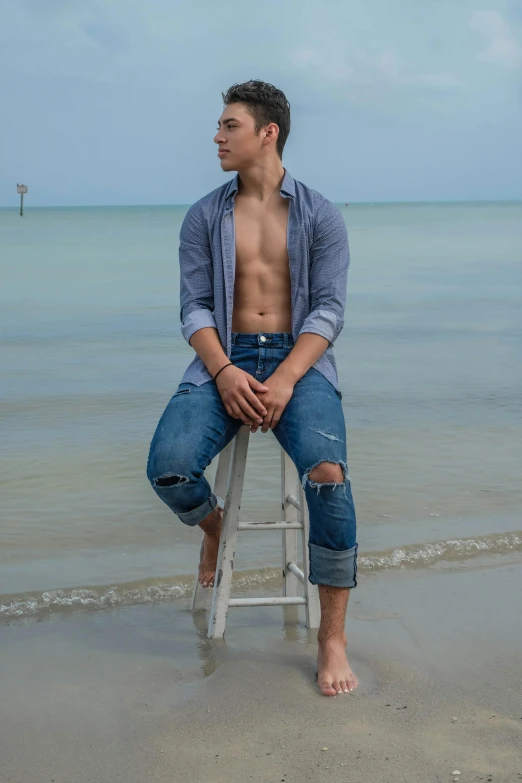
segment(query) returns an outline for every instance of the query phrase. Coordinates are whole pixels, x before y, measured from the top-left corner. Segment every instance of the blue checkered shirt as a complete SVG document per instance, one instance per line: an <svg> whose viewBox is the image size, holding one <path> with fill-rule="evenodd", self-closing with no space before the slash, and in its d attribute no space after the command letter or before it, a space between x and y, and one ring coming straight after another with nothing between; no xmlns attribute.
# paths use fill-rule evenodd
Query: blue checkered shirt
<svg viewBox="0 0 522 783"><path fill-rule="evenodd" d="M300 334L308 332L320 335L329 341L329 345L314 365L338 390L337 370L332 345L343 328L347 278L350 257L346 226L339 210L322 195L295 179L286 170L280 190L281 197L290 199L288 221L287 240L291 285L292 319L292 334L295 340ZM190 207L183 221L180 233L180 310L181 332L187 343L196 330L206 327L216 327L225 354L230 358L234 288L235 262L234 198L238 190L238 174L236 177L205 196ZM182 381L200 385L213 379L197 354L184 373Z"/></svg>

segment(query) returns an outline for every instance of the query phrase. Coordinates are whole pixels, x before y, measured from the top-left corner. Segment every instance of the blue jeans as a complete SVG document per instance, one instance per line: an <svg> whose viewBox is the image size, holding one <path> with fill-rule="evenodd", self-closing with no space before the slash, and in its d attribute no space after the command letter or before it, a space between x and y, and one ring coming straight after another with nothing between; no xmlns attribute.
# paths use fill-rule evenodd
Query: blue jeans
<svg viewBox="0 0 522 783"><path fill-rule="evenodd" d="M356 587L357 557L356 518L347 463L346 432L340 392L316 369L310 368L296 384L293 393L273 433L296 467L304 490L309 512L310 526L309 540L310 570L308 577L311 583L347 588ZM146 473L154 490L164 503L187 525L196 526L216 507L217 499L203 473L212 460L234 438L243 422L228 415L215 382L211 381L198 386L190 383L180 384L161 417L151 443ZM290 333L232 333L231 362L262 382L269 378L291 351L295 341ZM341 465L344 479L342 483L319 483L310 479L308 474L324 461Z"/></svg>

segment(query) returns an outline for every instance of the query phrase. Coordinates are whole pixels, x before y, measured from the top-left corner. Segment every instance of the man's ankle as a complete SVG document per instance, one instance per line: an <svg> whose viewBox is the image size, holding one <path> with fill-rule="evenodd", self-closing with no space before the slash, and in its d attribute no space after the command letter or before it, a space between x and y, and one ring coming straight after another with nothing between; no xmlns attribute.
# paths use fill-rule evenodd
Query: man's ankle
<svg viewBox="0 0 522 783"><path fill-rule="evenodd" d="M220 522L219 508L220 507L216 506L205 519L198 524L205 534L216 538L219 534Z"/></svg>
<svg viewBox="0 0 522 783"><path fill-rule="evenodd" d="M341 642L345 647L347 644L347 637L344 631L335 631L323 630L320 628L317 635L317 641L319 645L323 645L329 642Z"/></svg>

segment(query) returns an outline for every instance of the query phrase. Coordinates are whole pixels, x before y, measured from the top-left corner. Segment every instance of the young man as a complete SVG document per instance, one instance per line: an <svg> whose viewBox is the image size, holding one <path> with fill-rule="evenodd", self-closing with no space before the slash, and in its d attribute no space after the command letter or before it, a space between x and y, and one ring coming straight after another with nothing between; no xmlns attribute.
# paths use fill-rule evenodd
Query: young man
<svg viewBox="0 0 522 783"><path fill-rule="evenodd" d="M326 198L292 178L282 165L282 152L290 130L290 106L284 94L274 86L257 80L231 87L224 97L224 107L214 139L223 171L238 171L236 177L198 201L187 212L180 231L181 333L197 353L163 414L151 443L147 474L156 493L186 525L199 525L204 532L199 577L202 586L214 585L222 513L203 471L245 423L254 432L271 430L296 466L304 488L310 516L310 583L319 585L321 620L318 636L318 685L327 697L352 691L358 684L346 657L345 617L350 589L356 586L357 555L356 521L347 464L345 425L332 346L343 326L349 252L346 228L338 210Z"/></svg>

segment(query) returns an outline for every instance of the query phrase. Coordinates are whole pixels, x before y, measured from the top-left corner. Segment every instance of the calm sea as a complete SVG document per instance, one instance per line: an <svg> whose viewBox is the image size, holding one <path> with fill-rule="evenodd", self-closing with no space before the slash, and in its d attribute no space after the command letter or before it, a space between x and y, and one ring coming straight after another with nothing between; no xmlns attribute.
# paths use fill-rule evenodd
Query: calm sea
<svg viewBox="0 0 522 783"><path fill-rule="evenodd" d="M126 208L27 209L23 220L15 210L0 210L0 357L1 377L0 502L0 616L40 613L62 605L84 604L94 606L165 599L187 593L197 562L200 531L184 527L154 495L144 475L148 448L157 421L194 353L179 333L177 242L185 207L138 207ZM349 448L349 464L358 516L361 574L384 568L443 567L487 553L493 557L522 556L522 203L473 204L355 205L341 208L348 226L352 254L345 328L336 345ZM252 435L242 511L250 519L279 519L279 448L272 433ZM279 534L240 535L236 563L242 586L273 580L281 561ZM207 470L211 481L215 462Z"/></svg>

